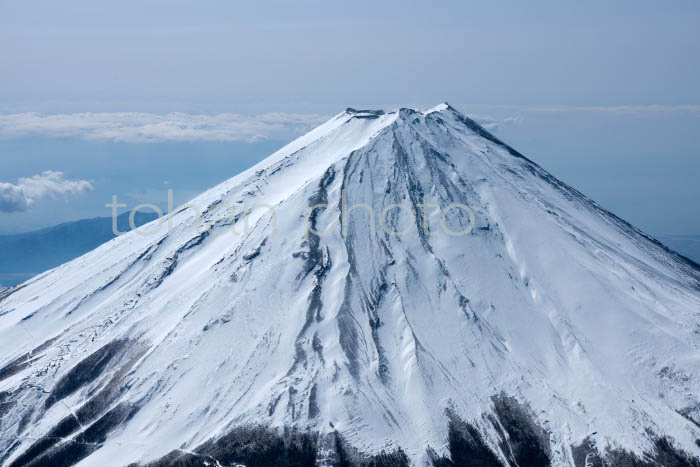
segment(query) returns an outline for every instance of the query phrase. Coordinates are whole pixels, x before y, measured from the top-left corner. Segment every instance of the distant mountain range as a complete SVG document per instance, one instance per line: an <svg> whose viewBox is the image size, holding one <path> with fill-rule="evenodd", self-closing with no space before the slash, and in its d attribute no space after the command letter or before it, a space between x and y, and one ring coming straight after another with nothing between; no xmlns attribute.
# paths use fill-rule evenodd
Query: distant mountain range
<svg viewBox="0 0 700 467"><path fill-rule="evenodd" d="M112 217L101 217L65 223L37 231L8 235L0 235L0 289L21 283L40 273L58 266L84 254L113 238ZM133 223L138 227L157 218L154 213L136 213ZM129 223L129 212L117 217L118 230L122 232L130 230Z"/></svg>

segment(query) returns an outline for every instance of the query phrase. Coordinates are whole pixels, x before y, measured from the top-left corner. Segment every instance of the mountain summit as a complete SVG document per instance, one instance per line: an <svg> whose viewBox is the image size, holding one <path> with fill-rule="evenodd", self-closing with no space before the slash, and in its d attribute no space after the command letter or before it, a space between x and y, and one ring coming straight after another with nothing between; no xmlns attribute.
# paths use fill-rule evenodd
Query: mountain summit
<svg viewBox="0 0 700 467"><path fill-rule="evenodd" d="M402 109L390 112L348 109L241 174L208 191L170 214L22 285L0 292L0 460L4 465L305 466L697 466L700 453L700 267L670 251L560 181L447 104L425 111Z"/></svg>

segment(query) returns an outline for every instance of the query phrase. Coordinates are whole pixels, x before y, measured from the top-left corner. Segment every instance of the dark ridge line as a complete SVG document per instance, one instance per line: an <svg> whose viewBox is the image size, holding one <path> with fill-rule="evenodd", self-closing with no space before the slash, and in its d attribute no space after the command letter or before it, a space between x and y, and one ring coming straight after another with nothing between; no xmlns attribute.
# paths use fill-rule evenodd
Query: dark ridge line
<svg viewBox="0 0 700 467"><path fill-rule="evenodd" d="M396 174L396 178L402 178L411 201L411 205L416 221L416 225L420 241L424 249L430 253L434 253L426 235L422 212L418 208L418 204L422 203L424 199L425 193L418 176L414 172L410 163L408 153L399 140L396 130L396 125L392 124L391 129L393 140L392 147L396 162L396 168L400 169L398 174ZM395 224L391 226L395 227Z"/></svg>
<svg viewBox="0 0 700 467"><path fill-rule="evenodd" d="M349 360L348 369L354 378L359 378L358 356L360 336L355 327L359 325L358 318L354 316L352 309L354 305L348 301L349 290L356 286L360 289L360 303L356 305L363 310L367 315L374 345L379 359L379 376L382 383L388 384L388 369L387 360L377 332L381 325L381 321L376 313L376 308L379 304L372 305L373 301L380 299L389 290L380 286L380 291L374 290L366 291L358 277L358 270L352 244L354 239L351 231L347 235L343 235L350 269L346 279L344 298L340 311L338 323L341 340L341 346ZM421 227L423 218L417 207L421 200L416 199L416 189L421 196L423 192L417 177L413 172L408 157L399 142L396 133L397 124L395 122L381 130L379 134L393 134L393 151L397 163L394 169L394 174L388 183L394 180L399 184L402 180L413 203L414 214ZM350 184L350 179L355 173L361 161L367 160L368 149L366 147L352 152L348 157L344 169L344 176L341 191ZM423 229L419 227L418 231L422 245L427 251L432 252L432 248L426 238ZM381 268L380 276L385 277L387 269L394 263L391 262ZM385 242L380 240L379 246L385 249L389 256L390 252ZM338 208L341 213L341 220L343 213L343 205L342 200ZM347 227L341 223L341 233ZM380 283L386 279L377 278ZM362 180L363 171L359 175Z"/></svg>
<svg viewBox="0 0 700 467"><path fill-rule="evenodd" d="M0 382L15 375L30 366L32 362L30 353L26 353L13 360L3 367L0 371Z"/></svg>
<svg viewBox="0 0 700 467"><path fill-rule="evenodd" d="M325 364L325 360L323 352L323 348L324 348L317 331L316 331L313 336L312 341L312 346L313 350L317 353L318 357L322 364Z"/></svg>
<svg viewBox="0 0 700 467"><path fill-rule="evenodd" d="M312 420L320 415L320 410L318 404L318 387L316 382L312 386L309 394L308 403L308 419Z"/></svg>
<svg viewBox="0 0 700 467"><path fill-rule="evenodd" d="M26 281L25 283L7 288L7 289L0 291L0 303L13 294L26 287L28 284Z"/></svg>
<svg viewBox="0 0 700 467"><path fill-rule="evenodd" d="M242 259L247 262L249 262L258 257L261 253L262 249L265 246L267 239L266 237L257 248L256 248L251 252L242 256Z"/></svg>
<svg viewBox="0 0 700 467"><path fill-rule="evenodd" d="M550 442L550 435L536 423L535 418L528 407L523 405L516 399L502 393L492 398L494 406L494 414L491 419L494 426L501 438L500 446L502 451L513 465L536 467L548 467L552 464ZM505 437L503 431L508 434Z"/></svg>
<svg viewBox="0 0 700 467"><path fill-rule="evenodd" d="M86 303L97 294L106 290L113 285L120 279L134 266L145 259L148 260L154 252L158 250L162 243L167 239L167 235L165 235L154 245L146 247L134 260L129 263L118 273L97 289L81 298L79 302L67 312L65 316L69 316L70 315Z"/></svg>
<svg viewBox="0 0 700 467"><path fill-rule="evenodd" d="M449 457L445 456L439 456L430 446L427 451L430 459L434 467L503 467L503 465L497 456L488 446L480 432L475 426L464 421L451 410L449 409L445 411L449 420L448 425L448 443Z"/></svg>
<svg viewBox="0 0 700 467"><path fill-rule="evenodd" d="M377 371L381 382L386 385L389 383L390 375L389 361L379 337L379 329L383 324L378 314L377 310L381 305L389 289L385 276L389 265L384 265L380 272L380 276L376 281L377 285L370 290L370 296L363 295L363 306L367 314L373 340L378 356L379 363Z"/></svg>
<svg viewBox="0 0 700 467"><path fill-rule="evenodd" d="M354 240L353 233L347 228L347 234L343 234L346 228L343 222L344 213L343 208L342 198L337 206L340 213L340 230L346 252L349 270L345 278L342 301L338 313L337 322L340 346L349 361L345 364L352 378L359 380L359 365L358 360L359 334L355 326L359 324L353 312L353 306L351 302L351 292L355 284L359 290L363 292L361 281L356 282L357 270L357 264L352 244ZM355 171L350 169L352 164L358 165L357 159L362 157L363 151L359 149L350 153L343 168L343 179L341 185L341 193L345 192L349 179Z"/></svg>
<svg viewBox="0 0 700 467"><path fill-rule="evenodd" d="M372 455L363 453L349 444L337 430L327 434L291 427L273 428L255 423L234 428L219 438L213 438L188 452L177 449L150 463L134 463L129 467L205 467L216 461L221 465L244 465L248 467L313 467L324 465L335 467L411 467L410 460L400 447L390 452L385 451ZM446 409L448 455L439 455L429 445L425 451L434 467L527 467L550 466L552 462L549 433L539 425L528 407L513 397L501 393L492 397L493 413L482 415L483 421L491 421L500 441L493 449L487 441L486 428L462 420L453 409ZM580 445L570 446L574 467L585 467L587 459L591 467L700 467L700 460L673 446L673 441L665 436L657 436L648 429L646 435L654 442L654 450L639 456L635 453L613 448L601 453L590 438L584 439ZM133 403L120 403L74 439L55 446L27 463L16 463L12 465L51 466L66 466L73 465L101 447L111 431L127 422L138 409ZM290 398L297 392L290 387Z"/></svg>
<svg viewBox="0 0 700 467"><path fill-rule="evenodd" d="M48 348L57 340L59 336L49 339L29 352L17 358L6 365L0 370L0 382L22 371L31 365L38 358L33 358Z"/></svg>
<svg viewBox="0 0 700 467"><path fill-rule="evenodd" d="M55 385L44 404L45 409L48 409L56 403L72 394L85 385L92 382L101 375L113 359L123 354L129 340L125 339L119 339L111 342L102 347L81 361L68 371Z"/></svg>
<svg viewBox="0 0 700 467"><path fill-rule="evenodd" d="M10 467L17 467L29 464L57 444L93 421L107 410L108 408L120 395L120 385L123 381L125 376L145 353L147 349L144 345L137 342L132 344L129 350L132 355L115 373L107 384L101 390L78 409L74 414L72 413L63 419L45 435L41 437L26 449L13 463ZM19 434L23 430L18 430Z"/></svg>
<svg viewBox="0 0 700 467"><path fill-rule="evenodd" d="M26 463L17 463L16 467L70 467L75 465L102 447L110 433L130 420L139 409L136 405L129 403L120 403L83 431L73 439L66 440L61 444L55 446L48 451ZM14 462L11 467L15 467Z"/></svg>
<svg viewBox="0 0 700 467"><path fill-rule="evenodd" d="M177 266L181 255L186 251L199 245L210 235L210 231L206 230L195 237L191 238L177 249L172 255L165 258L163 262L166 266L153 278L148 280L144 285L150 291L157 289L164 281L168 277L173 273ZM164 237L163 240L168 237Z"/></svg>
<svg viewBox="0 0 700 467"><path fill-rule="evenodd" d="M314 285L308 299L305 321L296 338L295 347L295 359L287 373L290 376L302 363L306 368L307 362L307 354L304 348L304 339L314 320L321 322L323 305L321 297L323 283L331 267L330 252L326 246L325 255L320 243L320 236L314 234L309 231L306 241L308 248L304 261L303 269L296 279L302 281L313 272ZM330 166L322 176L317 189L308 200L307 206L310 207L327 204L328 200L328 187L335 181L336 173L334 167ZM310 229L318 232L318 212L326 209L319 207L309 213L308 220Z"/></svg>

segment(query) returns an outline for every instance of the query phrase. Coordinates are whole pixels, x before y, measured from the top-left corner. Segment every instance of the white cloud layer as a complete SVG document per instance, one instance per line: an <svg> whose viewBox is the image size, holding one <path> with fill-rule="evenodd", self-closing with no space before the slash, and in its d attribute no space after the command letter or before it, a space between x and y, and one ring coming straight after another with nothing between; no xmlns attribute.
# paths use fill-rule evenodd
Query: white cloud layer
<svg viewBox="0 0 700 467"><path fill-rule="evenodd" d="M254 116L226 113L213 115L178 113L162 114L131 112L51 114L43 114L31 112L0 115L0 137L8 138L27 135L40 135L54 137L74 137L89 140L141 143L147 142L238 141L251 142L269 139L288 139L298 136L326 120L328 116L309 114L270 113ZM643 105L639 106L537 106L520 108L519 112L588 112L631 115L700 113L700 105ZM520 123L523 117L517 116L500 118L478 115L468 115L487 129L494 130L503 125Z"/></svg>
<svg viewBox="0 0 700 467"><path fill-rule="evenodd" d="M246 116L235 114L201 115L181 113L173 113L164 115L134 112L54 114L46 115L32 112L0 115L0 136L7 138L28 135L38 135L54 137L76 137L87 140L109 141L133 143L155 142L228 141L240 141L251 142L268 139L287 139L300 135L326 120L328 116L309 114L270 113L256 116ZM469 115L487 129L495 130L502 125L520 122L521 117L494 118L489 116Z"/></svg>
<svg viewBox="0 0 700 467"><path fill-rule="evenodd" d="M638 105L636 106L552 106L532 107L525 110L535 112L587 112L632 115L657 114L700 113L700 105Z"/></svg>
<svg viewBox="0 0 700 467"><path fill-rule="evenodd" d="M149 142L230 141L243 141L250 142L268 139L286 139L301 134L327 119L326 115L271 113L255 116L244 116L236 114L198 115L182 113L158 114L130 112L106 113L89 113L56 114L46 115L35 113L24 113L0 115L0 136L13 137L33 134L54 137L76 137L88 140L94 140L137 143Z"/></svg>
<svg viewBox="0 0 700 467"><path fill-rule="evenodd" d="M91 182L84 180L75 180L65 179L63 172L51 171L46 171L40 174L19 179L16 184L4 182L0 182L0 212L18 212L27 211L38 201L44 199L55 199L61 197L80 194L93 189Z"/></svg>
<svg viewBox="0 0 700 467"><path fill-rule="evenodd" d="M493 117L473 114L467 114L468 117L474 120L487 130L497 130L500 126L504 125L521 123L523 119L521 116L511 116L503 118L498 119Z"/></svg>

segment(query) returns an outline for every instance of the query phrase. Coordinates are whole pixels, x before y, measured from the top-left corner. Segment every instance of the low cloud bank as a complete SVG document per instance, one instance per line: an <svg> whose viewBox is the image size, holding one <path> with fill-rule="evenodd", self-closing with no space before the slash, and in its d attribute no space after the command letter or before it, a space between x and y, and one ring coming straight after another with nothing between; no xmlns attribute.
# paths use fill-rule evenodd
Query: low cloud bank
<svg viewBox="0 0 700 467"><path fill-rule="evenodd" d="M511 116L503 118L498 119L493 117L473 114L467 114L468 117L474 120L486 129L494 131L500 127L504 125L515 124L521 123L524 119L520 116Z"/></svg>
<svg viewBox="0 0 700 467"><path fill-rule="evenodd" d="M700 105L628 105L626 106L549 106L533 107L525 109L526 111L535 112L560 113L565 112L579 112L600 113L626 115L670 114L683 114L688 113L695 114L700 113Z"/></svg>
<svg viewBox="0 0 700 467"><path fill-rule="evenodd" d="M178 113L160 114L132 112L49 114L31 112L0 115L0 137L14 137L34 134L53 137L76 137L87 140L111 141L133 143L214 141L225 142L236 141L251 142L273 139L289 139L302 134L326 120L328 116L312 114L270 113L254 116L226 113L213 115ZM636 106L536 106L519 108L519 112L589 112L628 115L700 113L700 105L640 105ZM502 118L478 115L468 115L488 129L494 130L503 125L521 123L522 116L513 116Z"/></svg>
<svg viewBox="0 0 700 467"><path fill-rule="evenodd" d="M89 113L55 114L47 115L36 113L25 113L0 115L0 136L13 137L33 134L54 137L77 137L81 139L135 143L155 142L228 141L241 141L252 142L268 139L286 139L303 133L327 119L324 115L273 113L255 116L244 116L236 114L200 115L181 113L160 114L129 112L105 113Z"/></svg>

